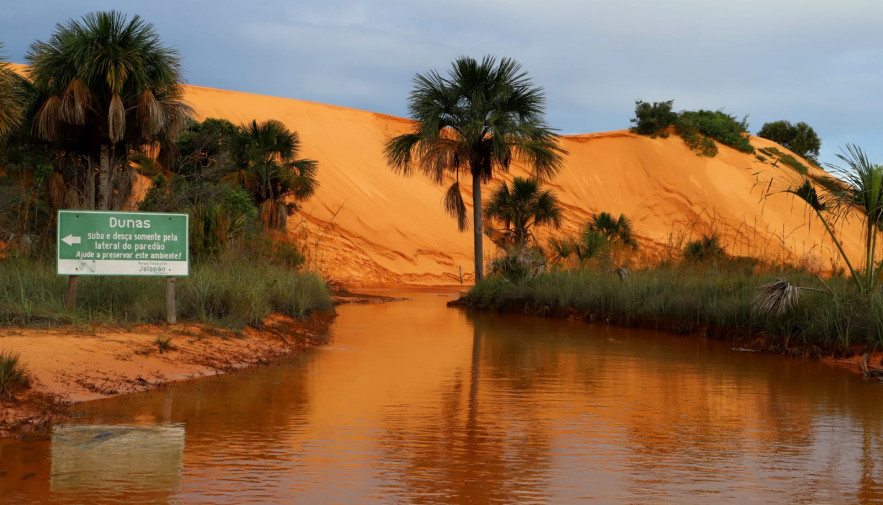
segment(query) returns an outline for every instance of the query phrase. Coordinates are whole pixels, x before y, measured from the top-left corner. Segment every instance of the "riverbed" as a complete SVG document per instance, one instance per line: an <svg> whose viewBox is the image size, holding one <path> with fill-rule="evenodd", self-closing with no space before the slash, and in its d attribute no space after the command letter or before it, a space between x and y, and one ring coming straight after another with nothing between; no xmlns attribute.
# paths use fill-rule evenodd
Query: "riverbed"
<svg viewBox="0 0 883 505"><path fill-rule="evenodd" d="M860 376L821 363L734 350L727 343L686 336L509 315L473 314L444 306L454 293L400 292L408 301L340 305L328 346L308 350L283 362L237 373L174 384L164 389L76 405L71 422L46 440L0 442L0 502L5 503L355 503L565 503L588 501L623 503L868 503L883 500L883 385L864 382Z"/></svg>

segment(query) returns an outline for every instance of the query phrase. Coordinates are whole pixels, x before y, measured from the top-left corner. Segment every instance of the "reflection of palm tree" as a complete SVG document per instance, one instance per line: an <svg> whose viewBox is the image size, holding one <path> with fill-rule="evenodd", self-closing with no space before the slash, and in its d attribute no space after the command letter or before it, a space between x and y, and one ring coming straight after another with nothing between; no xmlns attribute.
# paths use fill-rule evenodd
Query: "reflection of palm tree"
<svg viewBox="0 0 883 505"><path fill-rule="evenodd" d="M547 497L547 483L550 460L550 431L548 425L540 420L544 414L543 405L519 384L508 381L493 381L494 391L487 390L488 382L481 380L490 369L507 367L488 362L488 344L499 350L506 346L499 340L506 337L479 315L471 323L472 344L467 364L465 354L463 365L443 381L437 408L428 414L409 408L396 412L385 420L386 431L380 442L387 458L386 464L396 470L389 485L401 494L402 501L413 503L436 503L440 501L455 503L484 503L515 502L528 498L541 500Z"/></svg>

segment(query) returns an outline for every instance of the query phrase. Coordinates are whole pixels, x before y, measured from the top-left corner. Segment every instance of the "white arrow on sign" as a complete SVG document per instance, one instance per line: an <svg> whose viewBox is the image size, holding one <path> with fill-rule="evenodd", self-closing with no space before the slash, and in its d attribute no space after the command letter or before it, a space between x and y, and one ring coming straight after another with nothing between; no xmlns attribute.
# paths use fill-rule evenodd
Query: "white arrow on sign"
<svg viewBox="0 0 883 505"><path fill-rule="evenodd" d="M80 244L81 242L81 237L79 236L74 236L71 234L61 239L64 242L68 245Z"/></svg>

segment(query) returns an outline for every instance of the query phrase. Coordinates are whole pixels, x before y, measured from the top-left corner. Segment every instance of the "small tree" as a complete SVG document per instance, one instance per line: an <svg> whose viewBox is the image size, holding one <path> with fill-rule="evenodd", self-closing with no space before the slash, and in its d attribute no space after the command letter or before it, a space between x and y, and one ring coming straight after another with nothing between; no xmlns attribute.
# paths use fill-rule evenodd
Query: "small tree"
<svg viewBox="0 0 883 505"><path fill-rule="evenodd" d="M797 154L816 163L821 147L821 141L814 129L805 122L800 122L793 124L784 120L769 122L764 124L758 134L758 136L776 142Z"/></svg>
<svg viewBox="0 0 883 505"><path fill-rule="evenodd" d="M532 235L531 231L534 226L551 225L556 228L560 227L561 211L557 197L551 189L542 189L540 183L535 179L530 178L514 177L511 186L504 182L500 186L492 195L487 205L487 218L502 222L508 242L515 247L524 247Z"/></svg>
<svg viewBox="0 0 883 505"><path fill-rule="evenodd" d="M674 125L679 115L672 110L674 101L655 102L651 103L638 100L635 106L635 117L630 120L634 125L630 130L636 133L653 137L659 136L666 137L667 135L666 129L670 126Z"/></svg>
<svg viewBox="0 0 883 505"><path fill-rule="evenodd" d="M616 219L613 215L607 212L602 212L594 215L588 224L588 228L600 232L610 243L620 243L631 248L637 247L637 242L634 236L631 222L624 214L620 214Z"/></svg>
<svg viewBox="0 0 883 505"><path fill-rule="evenodd" d="M800 184L785 190L806 202L819 218L846 264L857 287L862 292L873 292L879 284L876 259L877 239L883 227L883 166L872 163L861 148L850 144L837 156L845 165L829 165L829 169L839 177L818 179L827 192L826 196L820 195L809 180L805 178ZM835 219L857 214L860 218L864 229L865 251L864 270L861 274L853 265L829 222L829 214Z"/></svg>
<svg viewBox="0 0 883 505"><path fill-rule="evenodd" d="M81 20L71 20L64 24L58 24L50 40L33 42L28 53L29 72L36 94L35 132L40 139L50 141L66 139L90 160L88 167L90 173L93 160L98 162L98 200L89 204L108 210L121 201L112 201L114 171L130 171L129 155L147 144L158 144L162 150L172 146L191 113L191 109L184 101L179 57L176 51L162 44L153 25L136 16L129 19L117 11L89 13ZM90 186L95 184L91 173L87 179Z"/></svg>

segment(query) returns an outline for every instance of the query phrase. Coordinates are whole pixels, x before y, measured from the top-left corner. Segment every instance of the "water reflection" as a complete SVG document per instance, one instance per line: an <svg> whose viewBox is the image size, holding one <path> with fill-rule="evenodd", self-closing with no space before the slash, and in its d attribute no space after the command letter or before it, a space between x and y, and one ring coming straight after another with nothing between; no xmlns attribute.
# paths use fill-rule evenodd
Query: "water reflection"
<svg viewBox="0 0 883 505"><path fill-rule="evenodd" d="M750 501L804 503L875 503L883 500L883 387L813 362L731 351L726 344L644 331L594 327L577 322L476 314L444 308L445 297L423 293L404 303L342 306L331 345L277 366L180 385L156 393L88 404L79 411L80 424L186 425L182 472L156 500L183 503L363 503L368 502L443 503L569 503L591 499L602 502L741 503ZM0 496L63 503L68 495L56 485L55 449L41 442L0 445ZM89 483L93 504L135 501Z"/></svg>
<svg viewBox="0 0 883 505"><path fill-rule="evenodd" d="M179 487L183 465L185 431L182 425L152 426L108 425L74 426L54 428L51 440L51 457L50 488L52 492L113 492L130 495L145 492L172 492Z"/></svg>

